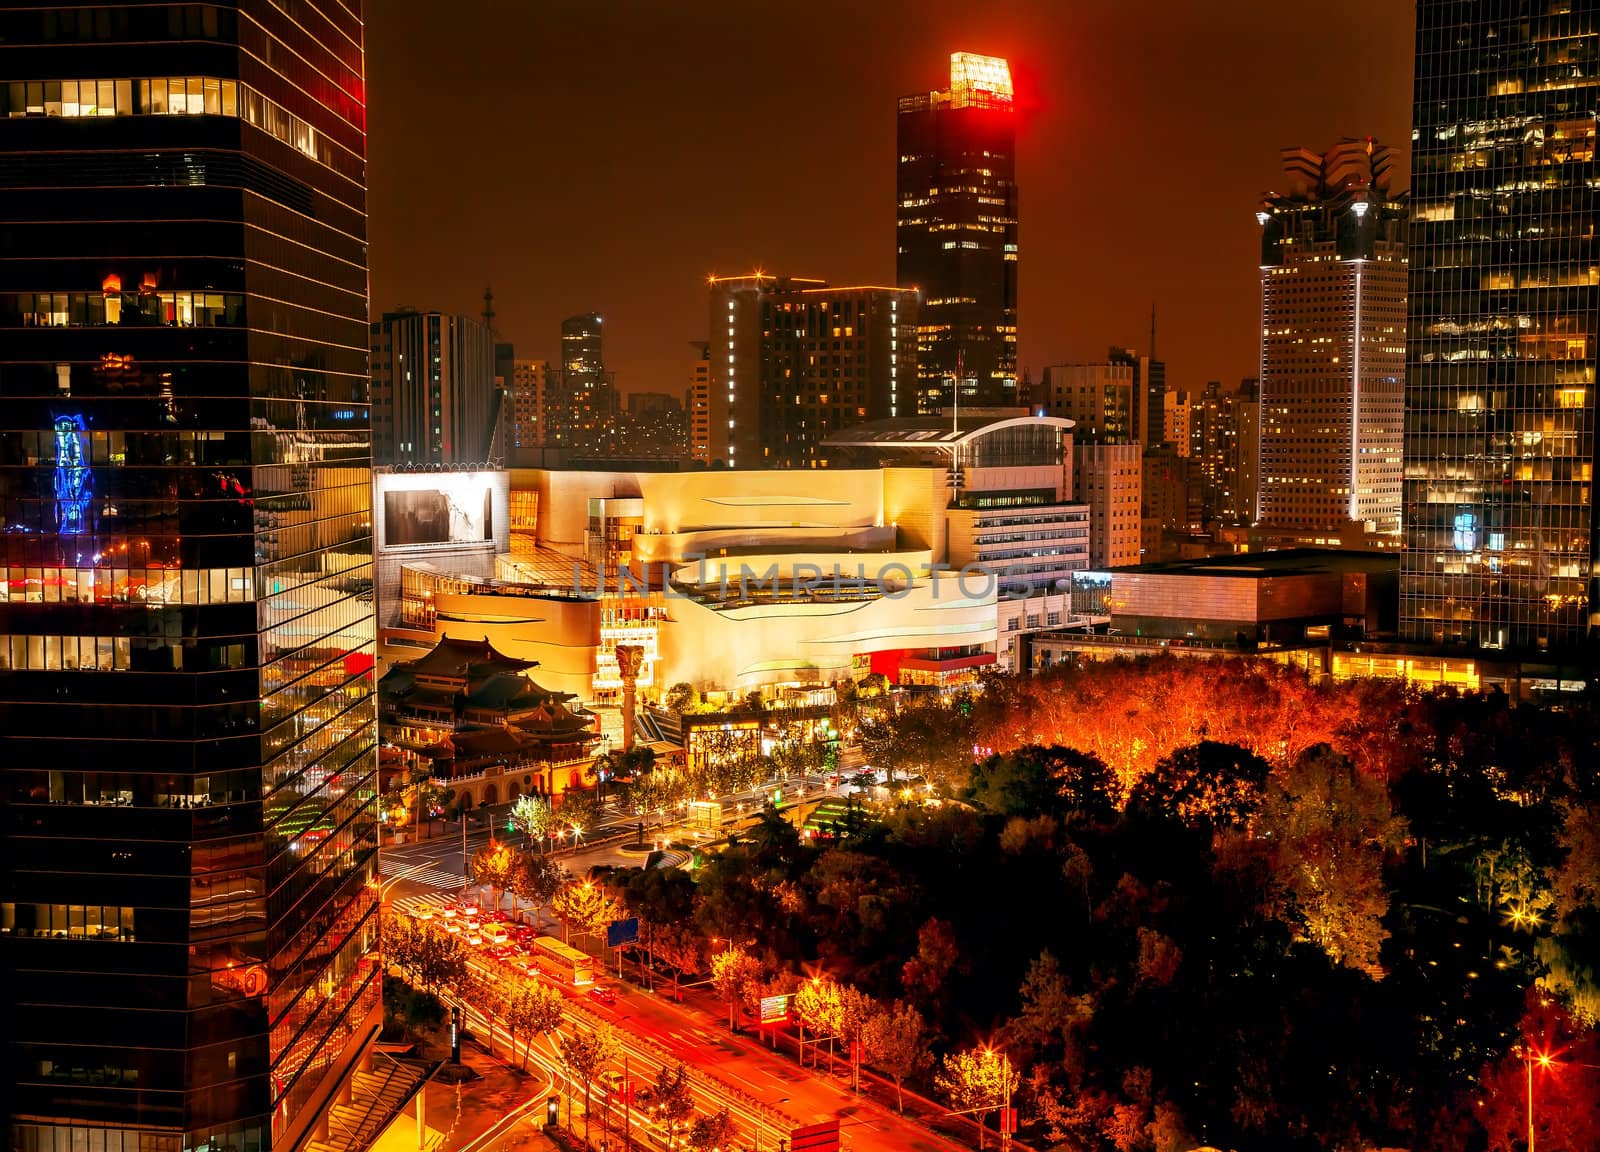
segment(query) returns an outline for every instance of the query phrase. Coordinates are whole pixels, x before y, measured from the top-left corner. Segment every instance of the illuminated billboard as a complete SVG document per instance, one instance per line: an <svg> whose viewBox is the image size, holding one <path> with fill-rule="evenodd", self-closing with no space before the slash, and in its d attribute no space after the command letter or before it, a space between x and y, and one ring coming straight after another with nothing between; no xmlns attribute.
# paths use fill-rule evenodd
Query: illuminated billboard
<svg viewBox="0 0 1600 1152"><path fill-rule="evenodd" d="M474 492L459 492L440 489L423 489L407 491L384 492L386 543L392 546L493 541L493 503L491 490L485 486Z"/></svg>

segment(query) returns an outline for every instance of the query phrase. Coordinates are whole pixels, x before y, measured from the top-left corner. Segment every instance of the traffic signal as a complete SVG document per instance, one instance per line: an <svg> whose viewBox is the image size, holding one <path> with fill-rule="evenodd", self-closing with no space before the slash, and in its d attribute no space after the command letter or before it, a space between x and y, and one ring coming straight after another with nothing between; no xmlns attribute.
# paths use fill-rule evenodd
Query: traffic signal
<svg viewBox="0 0 1600 1152"><path fill-rule="evenodd" d="M546 1113L546 1126L557 1126L559 1118L559 1097L553 1096L547 1100Z"/></svg>

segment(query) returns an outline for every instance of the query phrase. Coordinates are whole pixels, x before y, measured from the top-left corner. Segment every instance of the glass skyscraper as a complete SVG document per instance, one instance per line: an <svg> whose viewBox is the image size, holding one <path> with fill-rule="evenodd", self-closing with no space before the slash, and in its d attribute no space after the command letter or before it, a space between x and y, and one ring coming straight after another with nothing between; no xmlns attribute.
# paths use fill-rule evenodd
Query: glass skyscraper
<svg viewBox="0 0 1600 1152"><path fill-rule="evenodd" d="M917 358L919 411L933 411L950 402L958 380L960 403L1012 405L1018 402L1016 359L1018 229L1013 88L1006 60L954 52L949 89L901 97L898 104L897 215L897 286L920 290Z"/></svg>
<svg viewBox="0 0 1600 1152"><path fill-rule="evenodd" d="M1594 607L1595 378L1600 295L1595 144L1600 3L1522 4L1420 0L1417 16L1403 501L1402 634L1411 641L1526 651L1570 649L1589 635Z"/></svg>
<svg viewBox="0 0 1600 1152"><path fill-rule="evenodd" d="M378 1020L373 629L369 442L363 49L359 0L237 0L215 4L0 4L0 658L0 782L4 823L0 931L11 1148L29 1152L244 1152L295 1145Z"/></svg>

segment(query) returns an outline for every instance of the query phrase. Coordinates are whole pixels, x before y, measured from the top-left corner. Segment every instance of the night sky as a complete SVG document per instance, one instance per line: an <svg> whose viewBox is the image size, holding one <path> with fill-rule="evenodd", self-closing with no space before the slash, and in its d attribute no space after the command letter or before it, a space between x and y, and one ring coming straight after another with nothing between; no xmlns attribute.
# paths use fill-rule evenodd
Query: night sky
<svg viewBox="0 0 1600 1152"><path fill-rule="evenodd" d="M1373 135L1404 150L1409 138L1413 6L1403 0L1348 0L1332 7L1271 0L1039 0L1015 3L866 0L607 2L603 0L380 0L367 6L371 289L374 315L402 304L479 313L484 283L493 283L499 330L525 355L554 358L562 316L594 309L605 317L607 359L624 391L684 390L690 341L706 337L705 276L763 269L843 283L894 283L895 106L898 95L946 87L951 50L1007 56L1019 92L1020 368L1102 356L1110 343L1147 347L1151 301L1159 308L1158 348L1176 388L1256 374L1256 199L1279 181L1277 148L1296 143L1322 149L1344 135Z"/></svg>

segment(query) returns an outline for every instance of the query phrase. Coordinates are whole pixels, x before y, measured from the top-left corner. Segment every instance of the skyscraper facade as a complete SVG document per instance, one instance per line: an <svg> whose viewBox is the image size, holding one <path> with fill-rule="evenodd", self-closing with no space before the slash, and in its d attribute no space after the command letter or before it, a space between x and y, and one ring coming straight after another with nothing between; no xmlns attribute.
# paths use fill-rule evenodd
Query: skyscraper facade
<svg viewBox="0 0 1600 1152"><path fill-rule="evenodd" d="M235 5L0 6L0 137L0 563L0 768L4 845L0 885L0 990L11 1148L31 1152L171 1152L292 1147L378 1025L375 725L370 521L363 52L360 0L240 0Z"/></svg>
<svg viewBox="0 0 1600 1152"><path fill-rule="evenodd" d="M510 442L514 455L544 447L551 415L550 408L552 374L548 360L518 358L513 361L509 394L511 422Z"/></svg>
<svg viewBox="0 0 1600 1152"><path fill-rule="evenodd" d="M372 421L375 461L384 465L461 464L485 462L493 456L502 395L495 385L498 359L493 331L474 318L440 312L406 309L386 314L371 326Z"/></svg>
<svg viewBox="0 0 1600 1152"><path fill-rule="evenodd" d="M602 319L601 315L590 313L569 317L561 323L561 383L558 403L549 413L549 432L546 442L560 448L571 458L602 458L613 453L618 409L614 375L606 370L604 361Z"/></svg>
<svg viewBox="0 0 1600 1152"><path fill-rule="evenodd" d="M960 403L1009 406L1019 402L1016 360L1018 228L1013 87L1006 60L960 52L951 55L950 89L901 97L898 107L897 216L897 285L921 291L918 337L919 410L930 413L950 403L958 386Z"/></svg>
<svg viewBox="0 0 1600 1152"><path fill-rule="evenodd" d="M1394 150L1370 140L1344 140L1324 155L1297 148L1282 151L1288 193L1266 197L1256 214L1261 226L1260 519L1268 527L1336 532L1355 521L1383 534L1399 532L1405 340L1407 206L1388 192Z"/></svg>
<svg viewBox="0 0 1600 1152"><path fill-rule="evenodd" d="M1522 650L1568 650L1588 638L1595 621L1595 378L1600 349L1600 278L1596 274L1595 128L1600 96L1588 72L1600 16L1596 4L1464 6L1439 0L1418 3L1411 191L1412 217L1404 456L1404 543L1401 572L1401 631L1409 640Z"/></svg>
<svg viewBox="0 0 1600 1152"><path fill-rule="evenodd" d="M1045 367L1040 401L1049 415L1074 421L1076 435L1109 444L1137 444L1141 441L1139 423L1143 402L1136 366L1125 362L1103 362L1052 365Z"/></svg>
<svg viewBox="0 0 1600 1152"><path fill-rule="evenodd" d="M821 281L754 275L713 279L710 284L710 457L737 468L825 466L821 443L828 434L857 423L915 413L917 296L913 291L877 286L835 287Z"/></svg>

